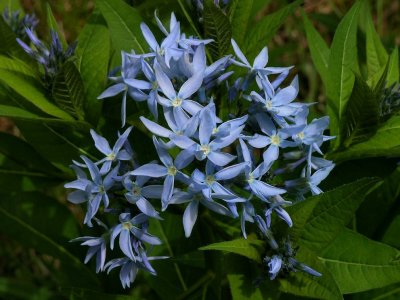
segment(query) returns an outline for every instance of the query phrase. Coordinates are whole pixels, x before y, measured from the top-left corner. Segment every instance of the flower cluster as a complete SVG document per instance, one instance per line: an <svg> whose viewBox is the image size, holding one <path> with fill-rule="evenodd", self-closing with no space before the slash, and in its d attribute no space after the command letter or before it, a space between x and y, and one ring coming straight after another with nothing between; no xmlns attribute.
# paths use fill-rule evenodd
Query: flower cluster
<svg viewBox="0 0 400 300"><path fill-rule="evenodd" d="M25 39L27 35L26 34L25 28L31 28L32 30L37 26L39 21L38 20L34 14L26 14L25 13L23 17L20 16L20 11L16 11L12 12L6 7L3 12L3 18L8 25L18 38Z"/></svg>
<svg viewBox="0 0 400 300"><path fill-rule="evenodd" d="M295 102L299 89L297 76L286 86L282 86L289 75L290 67L268 67L268 49L264 47L251 65L234 40L232 44L235 56L226 56L208 65L206 57L206 45L212 41L189 37L181 32L180 24L172 13L168 29L157 19L157 24L165 38L159 43L147 25L141 23L141 29L150 51L144 54L122 53L121 76L110 78L114 83L98 97L104 99L122 93L121 118L123 127L128 121L126 110L128 99L147 103L150 114L139 118L152 138L159 160L139 165L135 159L136 155L127 138L133 127L120 134L114 146L110 146L107 140L92 130L91 133L96 147L105 157L95 162L82 155L82 162L73 162L78 179L64 186L75 189L67 198L74 203L84 203L88 206L84 223L92 227L94 222L104 227L105 233L100 237L83 237L76 240L89 247L86 262L96 254L97 272L120 267L120 277L123 287L130 286L139 268L156 274L148 261L164 257L147 257L154 246L160 244L161 240L147 232L149 223L155 219L162 220L159 210L164 211L171 205L185 205L183 216L183 227L186 237L190 236L196 222L200 205L223 217L240 218L243 235L246 239L246 223L255 223L274 252L286 254L265 258L265 264L270 268L271 280L282 270L303 270L318 277L319 273L296 261L294 251L282 250L275 240L271 225L274 214L292 227L292 220L284 208L292 204L288 199L299 202L307 193L318 194L322 192L318 186L334 167L333 163L322 158L321 144L332 137L322 135L329 122L327 117L307 122L309 104ZM106 250L114 250L114 241L118 237L121 256L106 263ZM110 229L101 222L105 215L118 215L120 220ZM229 81L234 72L228 70L232 65L244 69L244 77L235 79L230 86ZM234 109L227 114L219 112L222 101ZM286 173L285 177L276 175Z"/></svg>
<svg viewBox="0 0 400 300"><path fill-rule="evenodd" d="M49 46L48 46L35 35L33 28L25 27L25 32L29 39L33 47L31 47L27 44L21 39L17 37L17 41L27 54L37 61L43 68L44 74L43 81L47 88L51 88L52 84L57 73L61 67L63 63L73 56L76 48L76 43L69 45L67 49L64 50L58 34L56 31L52 30L50 32L51 38L51 42Z"/></svg>

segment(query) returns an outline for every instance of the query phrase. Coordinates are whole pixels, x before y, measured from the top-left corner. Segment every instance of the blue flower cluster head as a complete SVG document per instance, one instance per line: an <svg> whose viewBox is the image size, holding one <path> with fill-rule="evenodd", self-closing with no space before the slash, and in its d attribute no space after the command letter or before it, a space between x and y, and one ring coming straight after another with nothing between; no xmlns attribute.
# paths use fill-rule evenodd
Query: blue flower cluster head
<svg viewBox="0 0 400 300"><path fill-rule="evenodd" d="M309 104L295 102L299 89L297 76L285 87L291 67L268 67L268 51L265 46L251 64L233 39L232 44L235 55L222 57L211 64L206 63L206 46L214 41L189 37L181 32L180 24L173 13L167 27L156 17L157 24L164 38L159 42L145 23L140 24L150 52L144 54L122 53L121 75L110 78L114 83L100 95L99 100L122 94L121 119L123 128L127 122L126 111L127 101L147 102L149 115L139 117L152 139L159 160L139 165L135 153L128 140L132 127L119 134L114 146L92 129L91 133L96 147L104 157L97 162L84 156L72 166L78 178L64 186L73 190L68 197L69 202L88 206L84 222L89 227L99 225L105 230L101 237L86 236L75 239L89 248L85 262L96 256L96 272L120 268L120 279L123 287L129 287L140 269L156 275L149 261L166 258L150 256L151 250L162 242L149 231L149 222L162 219L162 212L175 205L185 206L182 218L185 236L189 238L195 225L200 205L215 213L214 218L240 218L242 234L247 239L246 227L252 222L270 247L264 261L272 280L282 271L304 271L315 276L321 276L318 272L297 261L289 242L276 242L271 225L273 214L292 227L292 221L285 208L311 194L315 195L322 192L319 186L335 165L322 157L321 145L332 137L323 134L329 123L328 116L308 122ZM110 228L103 224L106 214L117 215L118 222ZM107 262L107 253L119 247L121 257ZM219 111L222 101L232 108L225 120ZM230 80L239 67L244 76ZM225 91L227 99L218 99L218 91ZM288 180L273 180L283 172Z"/></svg>

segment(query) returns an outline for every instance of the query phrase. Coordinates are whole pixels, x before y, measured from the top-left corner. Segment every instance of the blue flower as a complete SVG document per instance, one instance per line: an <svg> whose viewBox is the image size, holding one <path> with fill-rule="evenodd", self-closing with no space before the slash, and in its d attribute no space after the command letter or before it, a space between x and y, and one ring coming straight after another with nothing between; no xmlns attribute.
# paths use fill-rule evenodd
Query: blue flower
<svg viewBox="0 0 400 300"><path fill-rule="evenodd" d="M167 151L159 142L154 136L153 140L155 147L163 166L158 164L150 163L142 166L129 173L132 175L146 176L154 178L166 177L163 184L163 189L161 201L162 201L162 208L164 211L167 207L172 196L174 189L174 185L175 177L181 182L189 184L190 178L180 170L186 167L193 160L193 156L191 155L189 151L183 151L178 155L174 161Z"/></svg>
<svg viewBox="0 0 400 300"><path fill-rule="evenodd" d="M275 125L271 119L265 114L260 113L255 115L261 131L266 135L257 134L250 138L248 138L248 143L252 146L256 148L263 148L268 147L263 154L264 161L273 161L278 159L279 155L279 148L293 147L297 145L295 142L286 140L290 137L301 130L297 127L289 127L281 129L277 129Z"/></svg>
<svg viewBox="0 0 400 300"><path fill-rule="evenodd" d="M121 267L120 273L119 275L121 283L123 288L130 287L130 284L133 283L136 277L138 270L141 269L146 271L153 275L156 275L156 271L152 267L149 262L149 261L169 258L164 256L160 257L148 257L144 250L140 250L140 255L134 260L129 259L131 258L126 257L114 259L108 262L104 267L108 269L107 272L108 273L115 268Z"/></svg>
<svg viewBox="0 0 400 300"><path fill-rule="evenodd" d="M132 180L128 174L123 180L123 184L127 191L125 194L125 197L129 203L135 204L141 212L150 217L153 217L158 219L162 219L159 214L154 208L151 204L146 198L156 198L160 199L162 195L163 185L152 185L144 186L150 178L142 176L137 176L135 181Z"/></svg>
<svg viewBox="0 0 400 300"><path fill-rule="evenodd" d="M129 258L134 261L138 258L134 253L133 248L133 244L136 239L143 242L147 243L151 245L160 245L161 243L160 239L152 235L147 232L147 228L148 216L142 213L132 217L130 213L122 213L119 217L120 224L119 224L110 229L111 236L110 239L110 248L113 249L114 247L114 241L119 234L119 245L122 252Z"/></svg>
<svg viewBox="0 0 400 300"><path fill-rule="evenodd" d="M282 258L278 255L273 255L269 260L267 259L263 260L268 264L269 270L269 274L270 280L272 280L276 278L282 267Z"/></svg>
<svg viewBox="0 0 400 300"><path fill-rule="evenodd" d="M199 143L196 142L185 136L172 135L170 138L176 145L182 149L185 149L193 155L199 160L203 160L207 158L209 160L214 164L222 167L226 165L236 158L234 155L221 151L221 149L231 145L239 136L244 127L244 125L235 128L229 135L222 138L216 138L211 140L215 126L214 128L215 113L207 106L200 115L199 136Z"/></svg>
<svg viewBox="0 0 400 300"><path fill-rule="evenodd" d="M98 134L91 128L90 132L95 143L95 147L103 154L107 157L104 158L95 164L103 164L100 170L100 174L105 174L109 172L111 167L112 163L116 161L126 161L132 159L132 155L123 148L131 131L133 127L129 127L122 135L120 135L112 149L111 148L107 140L103 137Z"/></svg>
<svg viewBox="0 0 400 300"><path fill-rule="evenodd" d="M304 106L304 104L298 103L291 103L297 97L298 91L298 80L296 76L291 84L287 88L279 89L276 94L271 84L266 80L261 81L263 88L264 98L258 93L254 91L251 92L251 98L257 103L261 104L263 108L270 113L282 117L286 117L296 115L299 110Z"/></svg>
<svg viewBox="0 0 400 300"><path fill-rule="evenodd" d="M207 199L211 199L214 197L224 200L228 202L244 202L244 199L236 195L231 191L225 187L217 181L225 181L233 179L237 177L242 173L243 173L246 167L246 163L241 163L227 167L216 172L215 171L215 167L209 160L206 164L206 170L205 174L197 169L193 172L192 176L193 180L196 184L194 186L195 190L200 190Z"/></svg>
<svg viewBox="0 0 400 300"><path fill-rule="evenodd" d="M187 192L181 191L177 191L172 197L169 204L178 204L189 203L186 207L184 212L183 219L183 225L186 238L189 237L196 222L198 214L198 208L200 203L209 209L219 214L231 217L232 215L230 211L224 206L218 203L211 199L207 199L202 193L190 186Z"/></svg>
<svg viewBox="0 0 400 300"><path fill-rule="evenodd" d="M291 68L283 67L285 68L279 67L266 67L268 60L268 50L265 46L256 57L252 66L250 64L245 56L235 41L231 38L231 42L234 51L236 55L240 61L232 60L232 62L236 65L249 69L250 72L256 72L262 75L277 74L286 71Z"/></svg>
<svg viewBox="0 0 400 300"><path fill-rule="evenodd" d="M88 180L85 175L81 172L79 168L75 168L78 174L78 179L63 186L66 188L78 189L68 195L68 200L73 203L81 203L88 202L88 210L85 217L84 223L91 227L92 227L91 221L97 212L102 201L106 209L109 204L109 198L106 192L114 186L114 179L117 175L119 167L118 165L106 175L104 179L102 177L98 168L91 160L84 156L81 156L85 163L90 173L92 180Z"/></svg>
<svg viewBox="0 0 400 300"><path fill-rule="evenodd" d="M160 67L156 64L154 67L157 81L165 97L159 96L158 100L161 105L172 109L174 114L175 119L179 119L183 120L187 119L186 112L193 115L200 111L203 107L198 103L194 101L189 99L201 86L203 81L203 72L199 72L195 74L184 83L181 87L177 93L171 81L166 74L162 71Z"/></svg>
<svg viewBox="0 0 400 300"><path fill-rule="evenodd" d="M106 247L107 243L104 237L104 236L99 237L83 236L85 237L81 237L71 240L71 242L82 242L81 245L87 246L89 247L84 263L86 264L95 254L96 256L96 272L99 273L99 272L104 270L106 255Z"/></svg>
<svg viewBox="0 0 400 300"><path fill-rule="evenodd" d="M265 161L260 164L253 170L253 162L248 148L244 141L240 140L241 149L244 162L246 162L246 168L244 169L246 182L250 190L259 198L263 201L269 202L269 197L274 196L285 193L286 190L272 186L260 180L261 177L266 174L270 168L272 164L273 160Z"/></svg>

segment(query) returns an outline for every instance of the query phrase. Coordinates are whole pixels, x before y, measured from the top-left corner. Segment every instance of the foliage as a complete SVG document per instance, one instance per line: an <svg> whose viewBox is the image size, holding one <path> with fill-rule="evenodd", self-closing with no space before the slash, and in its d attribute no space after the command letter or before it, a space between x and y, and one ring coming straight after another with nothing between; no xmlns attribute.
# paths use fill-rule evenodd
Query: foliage
<svg viewBox="0 0 400 300"><path fill-rule="evenodd" d="M313 14L302 8L302 2L244 0L240 1L149 1L95 0L95 8L77 38L77 45L74 53L70 36L64 32L50 6L43 5L42 24L47 23L47 31L52 33L50 43L42 42L40 34L34 36L47 48L43 49L22 30L18 22L36 22L31 15L24 18L22 12L0 19L0 116L12 120L14 131L0 133L0 237L2 244L0 266L0 298L19 299L272 299L395 299L399 293L400 271L398 232L400 228L399 213L399 169L396 164L400 155L399 85L400 81L399 51L392 41L382 40L379 19L375 29L372 1L358 0L342 16ZM253 73L268 69L274 95L283 90L298 89L297 80L291 81L288 68L269 68L279 62L276 55L290 49L267 51L268 67L251 64L262 48L270 44L294 18L296 26L303 31L314 66L324 87L331 140L317 149L305 144L297 150L278 149L285 159L277 160L262 180L289 192L283 196L292 201L291 206L275 195L274 204L252 201L254 208L237 202L238 215L249 217L244 231L245 221L216 214L205 207L196 208L197 224L182 224L182 216L192 217L194 206L171 205L184 199L165 200L168 210L152 214L150 224L124 219L122 223L138 227L135 238L163 244L154 247L142 246L154 257L170 259L151 261L157 277L147 264L139 266L151 272L140 272L130 289L121 289L117 273L95 275L94 269L102 269L95 257L86 266L83 262L87 248L68 242L79 236L100 237L105 231L94 215L86 216L87 207L70 204L64 185L75 178L69 164L83 156L85 160L75 163L82 168L103 159L98 150L103 141L97 131L109 141L124 140L124 147L110 149L115 152L129 150L124 138L116 134L121 128L120 112L124 105L114 93L109 101L97 99L103 92L118 84L133 84L123 70L129 55L149 53L150 44L140 23L145 22L158 41L174 30L169 25L174 23L173 10L186 38L213 39L204 49L204 63L208 66L229 54L229 65L203 89L206 99L213 97L218 116L204 109L207 120L219 117L224 121L244 115L267 91L266 84L260 90ZM151 123L157 120L160 127L168 128L162 109L148 111L150 93L148 89L144 103L128 100L126 107L126 123L135 126L128 139L134 145L136 169L161 155L162 150L153 146ZM239 141L224 149L241 157L248 146L260 163L264 159L254 140L242 138L250 133L270 139L255 116L246 126ZM133 249L119 248L122 237L118 236L118 215L101 206L99 210L103 223L113 231L116 245L111 260L126 254ZM222 185L242 199L258 193L253 190L243 191L241 185L224 178ZM214 211L234 215L230 195L218 200L224 207L214 206ZM324 128L327 118L322 117L301 126ZM111 200L125 201L124 191L130 185L125 182ZM4 6L13 11L22 8L14 1L5 1ZM170 81L176 86L191 76L181 75ZM59 45L58 57L54 60L49 53ZM174 159L184 145L168 152ZM161 201L151 201L155 210L162 210ZM313 173L301 172L307 161ZM188 175L202 166L200 162L187 171ZM299 124L299 114L293 114L292 124ZM26 54L22 44L38 52ZM303 157L304 151L311 148L312 158ZM323 158L313 155L321 150L327 153ZM271 214L270 219L263 217L264 208ZM272 100L275 112L283 109ZM81 227L93 220L94 228ZM290 135L295 142L301 130ZM331 159L337 167L323 165ZM321 129L319 138L329 141ZM40 55L46 58L47 64L41 64ZM157 93L168 98L166 90ZM241 52L250 62L242 61ZM155 70L158 81L163 76ZM129 94L127 86L120 93ZM160 240L146 235L148 231ZM249 176L243 169L238 174ZM47 76L50 67L53 76ZM152 186L159 183L151 179Z"/></svg>

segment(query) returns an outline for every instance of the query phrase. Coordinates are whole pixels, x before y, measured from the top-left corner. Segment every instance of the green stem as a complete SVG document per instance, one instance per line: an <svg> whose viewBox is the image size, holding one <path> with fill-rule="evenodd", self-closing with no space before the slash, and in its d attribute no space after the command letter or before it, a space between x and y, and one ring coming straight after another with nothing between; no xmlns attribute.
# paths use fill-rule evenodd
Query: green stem
<svg viewBox="0 0 400 300"><path fill-rule="evenodd" d="M156 221L160 229L161 237L165 242L169 254L172 258L174 256L173 253L172 249L167 238L160 222L158 221ZM180 282L182 287L185 292L188 290L187 286L184 280L181 272L177 263L174 263L174 267Z"/></svg>
<svg viewBox="0 0 400 300"><path fill-rule="evenodd" d="M178 297L178 300L182 300L186 298L195 291L206 283L210 282L215 276L214 273L210 272L209 272L202 277L184 293Z"/></svg>

